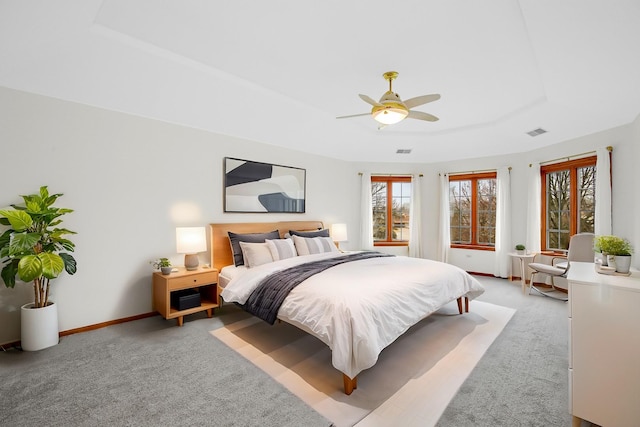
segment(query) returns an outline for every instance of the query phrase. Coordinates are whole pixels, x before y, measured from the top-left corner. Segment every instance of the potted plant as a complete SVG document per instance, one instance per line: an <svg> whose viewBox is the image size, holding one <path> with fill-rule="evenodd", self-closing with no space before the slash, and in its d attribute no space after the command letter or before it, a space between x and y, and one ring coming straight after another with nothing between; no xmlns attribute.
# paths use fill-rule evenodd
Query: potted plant
<svg viewBox="0 0 640 427"><path fill-rule="evenodd" d="M611 267L615 267L617 272L623 273L625 274L629 272L633 250L632 246L627 239L613 235L601 235L594 238L594 248L598 248L607 259L607 264Z"/></svg>
<svg viewBox="0 0 640 427"><path fill-rule="evenodd" d="M32 282L34 291L34 302L21 306L21 345L24 350L37 350L57 344L59 337L57 311L57 306L49 300L50 282L64 271L72 275L76 273L76 262L73 256L67 252L74 252L75 245L64 236L76 233L67 229L56 227L62 223L60 217L74 211L66 208L59 208L52 206L62 194L54 194L50 195L46 186L42 186L38 194L23 195L24 205L11 205L12 209L0 209L0 224L9 228L0 235L0 260L4 265L0 274L6 287L13 288L18 280L27 283Z"/></svg>
<svg viewBox="0 0 640 427"><path fill-rule="evenodd" d="M525 253L525 249L526 249L525 245L521 244L517 244L516 246L515 244L516 253L520 255L524 255Z"/></svg>
<svg viewBox="0 0 640 427"><path fill-rule="evenodd" d="M167 275L171 273L172 269L172 265L168 258L160 258L150 262L154 266L154 268L159 269L161 270L162 274Z"/></svg>

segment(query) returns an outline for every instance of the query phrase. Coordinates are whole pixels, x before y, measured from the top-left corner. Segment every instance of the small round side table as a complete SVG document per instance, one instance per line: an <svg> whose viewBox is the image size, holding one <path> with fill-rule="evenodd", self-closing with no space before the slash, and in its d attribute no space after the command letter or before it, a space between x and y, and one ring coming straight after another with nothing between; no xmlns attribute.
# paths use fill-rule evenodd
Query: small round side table
<svg viewBox="0 0 640 427"><path fill-rule="evenodd" d="M509 257L510 256L519 260L520 267L521 273L521 283L523 295L525 293L526 285L526 276L527 270L526 268L531 261L532 263L536 255L535 253L525 254L513 253L509 253ZM513 275L512 273L510 276L510 281L512 281Z"/></svg>

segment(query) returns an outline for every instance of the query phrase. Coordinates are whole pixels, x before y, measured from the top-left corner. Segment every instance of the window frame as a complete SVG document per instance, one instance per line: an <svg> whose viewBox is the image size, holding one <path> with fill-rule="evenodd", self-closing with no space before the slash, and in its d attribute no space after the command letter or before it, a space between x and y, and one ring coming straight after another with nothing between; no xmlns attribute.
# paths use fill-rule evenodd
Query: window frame
<svg viewBox="0 0 640 427"><path fill-rule="evenodd" d="M374 240L374 246L409 246L409 240L392 240L393 230L393 222L388 220L392 218L393 196L393 182L407 182L412 183L412 177L403 175L371 175L371 183L376 182L382 182L386 183L386 189L387 193L386 197L387 203L386 202L387 228L386 232L387 240Z"/></svg>
<svg viewBox="0 0 640 427"><path fill-rule="evenodd" d="M570 230L569 235L572 236L578 232L578 191L574 190L578 188L578 169L591 166L596 167L597 159L595 155L540 166L541 186L541 251L555 251L558 249L548 249L547 244L547 174L567 170L570 172L570 201L569 205L570 213ZM597 204L597 198L594 203ZM598 173L596 168L596 174Z"/></svg>
<svg viewBox="0 0 640 427"><path fill-rule="evenodd" d="M478 230L477 195L477 181L483 179L497 179L497 172L481 172L477 173L473 173L449 175L449 182L470 180L472 182L471 189L472 190L471 197L471 239L472 243L468 244L451 243L450 248L480 250L491 251L495 251L495 246L483 245L477 243L478 235Z"/></svg>

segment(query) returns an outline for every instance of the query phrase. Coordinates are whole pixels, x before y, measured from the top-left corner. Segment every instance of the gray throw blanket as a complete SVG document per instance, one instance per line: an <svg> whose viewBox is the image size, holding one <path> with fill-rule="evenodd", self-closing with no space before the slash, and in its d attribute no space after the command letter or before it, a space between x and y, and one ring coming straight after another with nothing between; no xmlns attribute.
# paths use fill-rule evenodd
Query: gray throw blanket
<svg viewBox="0 0 640 427"><path fill-rule="evenodd" d="M360 253L350 254L328 259L306 263L283 270L270 275L261 281L259 285L252 293L242 307L247 311L272 325L275 323L278 311L284 300L290 291L306 279L331 267L348 262L378 257L387 257L392 255L376 252L369 251Z"/></svg>

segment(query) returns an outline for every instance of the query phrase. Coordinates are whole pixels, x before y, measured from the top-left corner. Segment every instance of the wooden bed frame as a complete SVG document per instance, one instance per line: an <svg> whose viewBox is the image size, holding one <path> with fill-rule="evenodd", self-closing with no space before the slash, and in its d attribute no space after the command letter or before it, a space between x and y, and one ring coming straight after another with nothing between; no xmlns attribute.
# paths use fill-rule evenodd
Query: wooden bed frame
<svg viewBox="0 0 640 427"><path fill-rule="evenodd" d="M245 223L214 223L210 224L211 259L211 265L220 271L223 267L234 264L232 251L228 236L229 231L236 233L262 233L277 230L282 238L289 230L308 231L323 229L324 225L322 221L281 221L279 222ZM350 395L357 387L357 377L351 378L343 373L344 393ZM463 303L462 298L458 298L457 302L459 313L463 314ZM464 311L469 312L469 303L468 298L465 298L465 304Z"/></svg>

